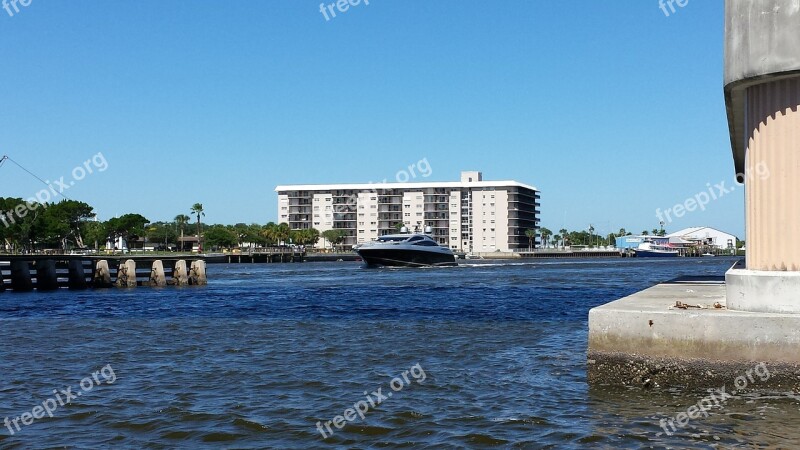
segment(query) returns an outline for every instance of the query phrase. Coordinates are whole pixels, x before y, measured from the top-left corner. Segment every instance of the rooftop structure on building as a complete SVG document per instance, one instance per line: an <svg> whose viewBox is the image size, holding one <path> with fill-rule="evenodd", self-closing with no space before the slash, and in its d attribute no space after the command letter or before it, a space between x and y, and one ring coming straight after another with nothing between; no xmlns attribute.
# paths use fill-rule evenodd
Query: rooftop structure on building
<svg viewBox="0 0 800 450"><path fill-rule="evenodd" d="M484 181L481 172L461 172L461 180L450 182L424 182L277 186L279 222L287 222L292 229L314 228L322 232L332 229L342 230L346 236L344 244L351 245L371 241L383 235L396 233L404 226L411 230L432 227L432 236L439 244L457 251L476 252L515 251L529 248L529 240L525 231L539 229L539 192L535 187L514 181ZM322 247L330 244L321 239L317 246Z"/></svg>

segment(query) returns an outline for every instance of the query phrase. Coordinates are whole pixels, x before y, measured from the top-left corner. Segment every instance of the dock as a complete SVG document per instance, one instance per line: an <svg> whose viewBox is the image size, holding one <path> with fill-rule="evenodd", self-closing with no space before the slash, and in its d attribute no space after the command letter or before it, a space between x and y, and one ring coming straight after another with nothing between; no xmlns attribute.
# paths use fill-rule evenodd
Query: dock
<svg viewBox="0 0 800 450"><path fill-rule="evenodd" d="M59 289L80 290L94 288L133 288L141 286L159 287L174 286L207 285L206 262L203 257L175 257L118 255L113 256L61 255L0 255L0 292L8 290L19 292L42 291L53 291Z"/></svg>

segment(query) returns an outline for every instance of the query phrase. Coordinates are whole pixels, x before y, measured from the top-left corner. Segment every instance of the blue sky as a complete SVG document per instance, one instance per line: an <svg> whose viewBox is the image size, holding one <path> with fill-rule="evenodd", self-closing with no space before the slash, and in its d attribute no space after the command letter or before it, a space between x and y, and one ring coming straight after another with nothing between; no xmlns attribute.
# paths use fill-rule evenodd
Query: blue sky
<svg viewBox="0 0 800 450"><path fill-rule="evenodd" d="M514 179L542 190L542 226L585 230L591 222L601 232L625 227L634 232L659 227L654 211L672 207L720 182L731 188L734 176L722 90L723 2L692 1L667 18L655 0L466 2L453 0L417 2L372 0L326 21L318 0L220 1L50 2L35 0L12 17L0 9L0 151L47 180L69 178L72 169L102 151L109 169L86 177L64 193L94 205L101 219L136 211L153 220L169 220L202 201L210 223L265 222L277 219L275 185L344 182L362 183L393 178L398 171L426 157L433 170L428 180L457 180L461 170L482 170L486 179ZM743 188L738 189L667 225L668 231L696 225L712 226L744 236ZM0 195L30 197L43 187L20 169L8 164L0 168Z"/></svg>

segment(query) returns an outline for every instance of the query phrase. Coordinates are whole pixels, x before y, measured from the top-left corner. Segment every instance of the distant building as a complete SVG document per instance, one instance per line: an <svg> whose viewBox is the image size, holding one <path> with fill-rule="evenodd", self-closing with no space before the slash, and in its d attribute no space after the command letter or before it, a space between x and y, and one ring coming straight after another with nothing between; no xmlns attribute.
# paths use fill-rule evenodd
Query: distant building
<svg viewBox="0 0 800 450"><path fill-rule="evenodd" d="M630 235L624 236L616 237L616 248L621 249L636 249L640 244L644 242L644 236Z"/></svg>
<svg viewBox="0 0 800 450"><path fill-rule="evenodd" d="M690 244L715 247L719 249L736 249L737 238L733 235L710 227L691 227L664 236L669 238L669 243L675 245L688 245Z"/></svg>
<svg viewBox="0 0 800 450"><path fill-rule="evenodd" d="M539 193L537 188L513 181L483 181L481 172L462 172L460 182L439 182L276 186L279 222L288 223L291 229L315 228L321 232L333 229L342 230L346 235L345 245L353 245L375 239L382 235L396 233L403 225L410 230L431 226L432 234L439 244L459 251L476 252L512 251L529 248L526 230L539 230ZM317 246L321 247L325 244L321 239Z"/></svg>
<svg viewBox="0 0 800 450"><path fill-rule="evenodd" d="M646 235L632 235L616 237L616 247L619 249L636 249L640 243L647 241L659 245L677 248L686 248L700 246L714 247L721 250L730 249L735 249L737 240L735 236L709 227L691 227L668 234L664 236Z"/></svg>

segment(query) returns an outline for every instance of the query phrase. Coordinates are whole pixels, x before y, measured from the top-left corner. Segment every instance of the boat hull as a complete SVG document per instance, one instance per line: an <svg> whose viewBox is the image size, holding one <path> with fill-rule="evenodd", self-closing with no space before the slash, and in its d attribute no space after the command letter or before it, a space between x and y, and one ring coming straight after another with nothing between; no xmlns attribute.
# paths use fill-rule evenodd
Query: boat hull
<svg viewBox="0 0 800 450"><path fill-rule="evenodd" d="M679 252L665 251L643 250L635 250L635 256L638 257L677 257Z"/></svg>
<svg viewBox="0 0 800 450"><path fill-rule="evenodd" d="M423 250L399 249L373 248L364 248L356 250L358 254L368 266L409 267L444 266L456 266L455 256L451 253L427 251Z"/></svg>

